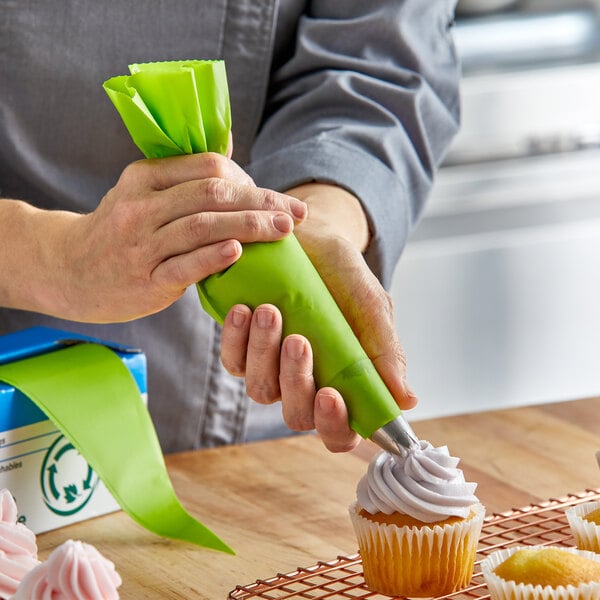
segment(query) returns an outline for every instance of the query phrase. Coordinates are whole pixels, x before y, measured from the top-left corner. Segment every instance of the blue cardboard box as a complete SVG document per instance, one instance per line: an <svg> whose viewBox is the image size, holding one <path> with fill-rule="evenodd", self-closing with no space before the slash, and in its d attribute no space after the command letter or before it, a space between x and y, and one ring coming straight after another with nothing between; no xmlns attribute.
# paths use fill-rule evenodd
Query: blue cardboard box
<svg viewBox="0 0 600 600"><path fill-rule="evenodd" d="M25 523L36 534L118 510L119 506L88 464L54 424L29 398L13 387L0 381L0 488L8 488L15 498L19 511L19 520ZM105 345L117 354L131 373L140 391L140 401L147 402L147 379L146 358L143 352L137 349L73 333L45 327L34 327L0 337L0 365L26 359L48 352L55 352L77 343L93 342Z"/></svg>

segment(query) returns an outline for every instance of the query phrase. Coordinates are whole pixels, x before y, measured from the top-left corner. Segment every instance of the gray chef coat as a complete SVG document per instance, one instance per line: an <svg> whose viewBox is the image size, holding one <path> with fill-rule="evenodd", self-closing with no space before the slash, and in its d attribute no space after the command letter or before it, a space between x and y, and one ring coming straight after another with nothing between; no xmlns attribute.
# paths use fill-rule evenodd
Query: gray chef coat
<svg viewBox="0 0 600 600"><path fill-rule="evenodd" d="M103 90L103 80L127 72L128 63L197 58L223 58L226 62L232 105L235 160L246 167L258 185L283 190L312 179L337 184L355 193L364 205L374 237L364 257L386 287L412 226L417 222L434 173L458 125L458 67L450 33L455 0L129 0L5 0L0 3L0 198L21 198L41 207L91 212L127 164L141 157ZM219 360L220 329L202 311L193 287L177 303L160 313L126 324L100 325L73 323L22 311L0 309L0 334L41 323L139 347L147 353L149 374L149 407L165 452L222 444L284 434L279 408L249 410L242 380L228 376Z"/></svg>

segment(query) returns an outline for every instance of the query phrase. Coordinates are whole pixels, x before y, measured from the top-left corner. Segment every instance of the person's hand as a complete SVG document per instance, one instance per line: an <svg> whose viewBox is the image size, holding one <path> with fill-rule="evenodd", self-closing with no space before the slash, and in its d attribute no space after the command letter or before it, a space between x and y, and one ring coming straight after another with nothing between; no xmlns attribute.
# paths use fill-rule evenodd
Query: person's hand
<svg viewBox="0 0 600 600"><path fill-rule="evenodd" d="M391 299L367 266L361 254L368 240L368 231L360 228L360 215L351 212L347 219L336 217L334 207L337 200L349 203L349 194L336 188L316 184L289 191L309 201L309 219L297 228L296 234L377 370L402 409L412 408L418 401L406 383L406 366L404 352L395 331ZM257 402L270 403L281 400L284 420L291 430L304 431L316 428L327 448L335 452L352 450L360 439L349 427L346 407L340 394L332 388L316 389L312 369L312 349L307 340L299 335L291 335L282 340L282 316L275 306L262 305L253 312L246 306L236 305L231 309L224 323L222 343L222 361L231 374L245 377L248 395ZM320 204L313 203L317 194ZM342 210L339 215L349 214Z"/></svg>
<svg viewBox="0 0 600 600"><path fill-rule="evenodd" d="M306 206L299 199L256 187L250 177L230 159L212 153L142 161L128 165L115 186L108 192L94 212L84 215L54 211L39 211L33 216L46 247L40 267L38 301L34 310L73 320L93 322L115 322L135 319L162 310L178 299L189 285L229 266L240 257L243 242L278 240L289 234L306 214Z"/></svg>

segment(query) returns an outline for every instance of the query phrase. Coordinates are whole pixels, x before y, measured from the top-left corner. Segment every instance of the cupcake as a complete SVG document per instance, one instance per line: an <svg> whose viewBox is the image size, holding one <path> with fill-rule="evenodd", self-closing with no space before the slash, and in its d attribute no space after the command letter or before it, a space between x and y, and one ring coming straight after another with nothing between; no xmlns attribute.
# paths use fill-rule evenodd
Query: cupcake
<svg viewBox="0 0 600 600"><path fill-rule="evenodd" d="M102 556L94 546L78 541L68 540L54 550L46 561L38 565L25 576L11 600L118 600L119 594L117 590L121 583L121 578L115 570L113 563Z"/></svg>
<svg viewBox="0 0 600 600"><path fill-rule="evenodd" d="M474 494L477 484L465 482L463 472L457 468L459 459L450 456L447 447L434 448L429 442L422 441L404 456L381 452L371 461L367 472L358 484L356 501L350 506L350 515L356 535L362 560L365 582L370 590L392 596L428 597L446 595L466 587L470 582L485 510Z"/></svg>
<svg viewBox="0 0 600 600"><path fill-rule="evenodd" d="M481 562L481 569L490 593L492 600L598 600L600 596L600 556L592 552L569 548L545 546L520 546L496 551Z"/></svg>
<svg viewBox="0 0 600 600"><path fill-rule="evenodd" d="M37 557L37 547L35 534L23 524L17 522L18 512L16 504L10 492L3 488L0 492L0 598L9 598L14 594L20 582L29 571L39 564Z"/></svg>
<svg viewBox="0 0 600 600"><path fill-rule="evenodd" d="M572 533L578 548L595 552L600 554L600 501L592 501L570 507L565 512Z"/></svg>

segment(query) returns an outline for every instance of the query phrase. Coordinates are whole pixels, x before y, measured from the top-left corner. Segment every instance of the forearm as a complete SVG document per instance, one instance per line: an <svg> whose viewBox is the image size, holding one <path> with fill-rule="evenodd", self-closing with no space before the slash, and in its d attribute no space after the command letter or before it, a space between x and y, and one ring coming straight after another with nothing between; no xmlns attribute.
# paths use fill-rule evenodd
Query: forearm
<svg viewBox="0 0 600 600"><path fill-rule="evenodd" d="M68 313L61 290L63 289L60 279L65 270L68 253L68 231L79 215L63 211L48 211L39 209L22 201L1 198L0 203L0 291L0 306L54 315L68 317Z"/></svg>
<svg viewBox="0 0 600 600"><path fill-rule="evenodd" d="M190 285L229 267L240 257L244 243L275 241L286 237L306 216L306 205L288 196L254 186L246 173L232 161L211 152L152 161L138 161L126 167L115 186L107 193L93 212L83 214L61 211L43 211L17 200L0 200L0 306L38 312L74 321L94 323L111 323L134 320L163 310L179 299Z"/></svg>

